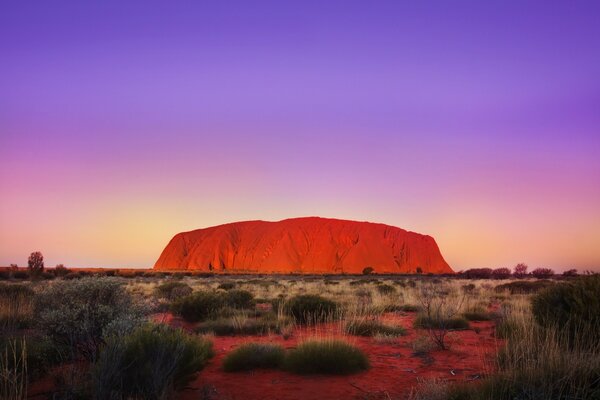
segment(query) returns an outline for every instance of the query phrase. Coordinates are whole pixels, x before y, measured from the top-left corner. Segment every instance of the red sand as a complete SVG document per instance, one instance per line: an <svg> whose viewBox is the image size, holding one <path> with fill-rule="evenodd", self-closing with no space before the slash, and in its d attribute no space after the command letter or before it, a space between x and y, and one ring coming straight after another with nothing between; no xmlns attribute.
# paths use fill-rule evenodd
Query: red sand
<svg viewBox="0 0 600 400"><path fill-rule="evenodd" d="M313 336L328 337L335 336L339 329L337 325L308 329L297 329L289 340L284 340L281 335L262 337L214 337L215 356L198 376L177 398L183 400L197 400L204 393L213 393L211 399L244 400L270 399L275 400L310 399L401 399L406 398L417 384L419 378L438 378L450 381L475 381L484 376L490 364L489 360L501 342L493 337L493 322L471 322L472 327L481 329L479 334L471 330L454 332L455 342L449 351L434 350L424 357L414 356L410 344L417 337L427 333L412 329L413 315L402 316L389 314L384 317L389 322L396 323L408 328L409 335L398 338L394 344L379 344L372 338L346 337L369 355L371 370L349 376L299 375L273 370L259 370L243 373L226 373L221 370L222 358L242 342L263 342L280 343L286 348L293 348L299 340ZM167 320L174 325L190 328L191 326L169 316Z"/></svg>
<svg viewBox="0 0 600 400"><path fill-rule="evenodd" d="M341 273L360 274L365 267L372 267L376 273L415 273L419 267L422 273L454 273L443 258L433 237L382 224L312 217L282 220L277 222L255 221L239 222L176 234L163 251L155 265L155 270L192 270L223 273Z"/></svg>

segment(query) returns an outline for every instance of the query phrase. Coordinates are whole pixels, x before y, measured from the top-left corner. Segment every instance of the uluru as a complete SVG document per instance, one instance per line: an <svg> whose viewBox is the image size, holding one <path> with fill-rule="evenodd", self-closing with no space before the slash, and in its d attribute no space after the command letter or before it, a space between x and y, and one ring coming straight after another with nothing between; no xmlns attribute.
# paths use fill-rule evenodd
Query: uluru
<svg viewBox="0 0 600 400"><path fill-rule="evenodd" d="M223 273L256 273L359 274L369 267L376 273L394 274L427 273L453 273L452 269L444 259L433 237L409 231L386 224L315 217L305 217L281 220L276 222L260 221L247 221L230 223L176 234L165 248L154 266L154 270L167 271L184 270Z"/></svg>

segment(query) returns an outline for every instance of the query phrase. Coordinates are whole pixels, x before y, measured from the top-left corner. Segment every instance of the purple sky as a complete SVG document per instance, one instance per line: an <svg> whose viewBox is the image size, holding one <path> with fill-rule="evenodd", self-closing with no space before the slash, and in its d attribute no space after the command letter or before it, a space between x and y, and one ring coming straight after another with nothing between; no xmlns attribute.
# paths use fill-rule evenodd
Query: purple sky
<svg viewBox="0 0 600 400"><path fill-rule="evenodd" d="M188 2L31 2L3 3L0 12L0 265L16 262L23 265L30 251L43 250L50 265L137 267L151 266L168 240L175 232L243 219L275 219L314 215L383 222L434 236L447 260L456 270L478 266L510 266L523 260L533 266L600 268L600 2L409 2Z"/></svg>

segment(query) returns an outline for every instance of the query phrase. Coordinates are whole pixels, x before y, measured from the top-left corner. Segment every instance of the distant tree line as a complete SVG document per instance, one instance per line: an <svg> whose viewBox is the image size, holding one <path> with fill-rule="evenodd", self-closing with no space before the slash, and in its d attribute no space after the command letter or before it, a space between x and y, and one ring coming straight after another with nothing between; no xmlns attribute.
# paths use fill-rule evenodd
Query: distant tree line
<svg viewBox="0 0 600 400"><path fill-rule="evenodd" d="M519 263L512 270L506 267L491 269L493 268L474 268L459 272L459 276L469 279L496 279L521 278L532 277L540 279L546 279L556 276L554 269L540 267L528 272L528 266L523 263ZM574 277L579 275L577 269L569 269L562 273L562 277Z"/></svg>

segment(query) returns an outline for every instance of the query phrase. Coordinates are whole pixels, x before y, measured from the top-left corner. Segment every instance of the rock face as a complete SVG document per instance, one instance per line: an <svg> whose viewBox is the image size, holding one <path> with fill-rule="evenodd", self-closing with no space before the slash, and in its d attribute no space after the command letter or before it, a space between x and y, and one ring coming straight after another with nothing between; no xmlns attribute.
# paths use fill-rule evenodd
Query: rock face
<svg viewBox="0 0 600 400"><path fill-rule="evenodd" d="M281 220L277 222L255 221L238 222L180 233L174 236L163 251L155 265L154 270L188 270L221 273L302 273L361 274L366 267L372 267L375 273L454 273L443 258L434 238L383 224L311 217Z"/></svg>

